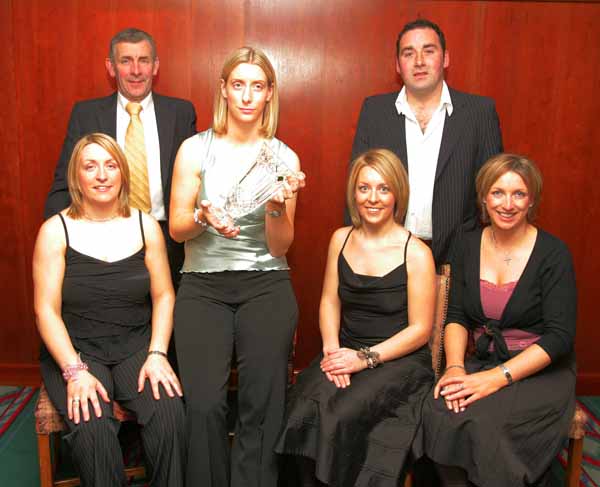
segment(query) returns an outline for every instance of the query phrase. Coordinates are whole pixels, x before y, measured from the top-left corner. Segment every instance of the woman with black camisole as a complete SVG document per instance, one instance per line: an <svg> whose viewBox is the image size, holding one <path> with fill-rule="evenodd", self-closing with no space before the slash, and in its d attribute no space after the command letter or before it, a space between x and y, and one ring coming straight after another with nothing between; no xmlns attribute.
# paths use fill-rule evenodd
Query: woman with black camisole
<svg viewBox="0 0 600 487"><path fill-rule="evenodd" d="M42 377L51 400L66 424L69 433L64 437L71 447L71 454L83 486L117 487L125 484L123 459L117 436L119 425L112 415L112 399L135 413L140 424L150 486L182 486L185 457L184 415L181 386L165 357L171 333L174 296L163 238L159 225L151 216L129 207L129 170L124 154L113 139L103 134L91 134L81 139L75 146L68 168L68 182L72 205L43 223L37 238L33 260L35 310L38 327L43 342L40 360Z"/></svg>
<svg viewBox="0 0 600 487"><path fill-rule="evenodd" d="M435 290L433 260L429 248L401 225L408 202L408 178L402 164L392 152L380 149L365 152L353 162L346 197L354 226L337 229L330 242L320 308L320 326L324 351L299 376L289 395L284 426L276 447L278 453L294 456L300 464L301 486L330 485L339 487L372 485L394 487L398 485L420 420L422 403L431 388L433 376L427 341L432 327Z"/></svg>

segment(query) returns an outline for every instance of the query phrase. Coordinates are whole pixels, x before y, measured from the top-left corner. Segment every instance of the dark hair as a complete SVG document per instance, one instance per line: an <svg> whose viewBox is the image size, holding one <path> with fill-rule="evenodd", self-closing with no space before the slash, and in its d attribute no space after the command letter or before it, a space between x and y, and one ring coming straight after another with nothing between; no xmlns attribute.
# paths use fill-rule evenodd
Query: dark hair
<svg viewBox="0 0 600 487"><path fill-rule="evenodd" d="M433 30L438 36L442 50L442 53L445 53L446 49L446 42L444 34L438 25L427 19L419 18L404 25L404 26L398 35L396 43L396 57L398 57L400 53L400 41L403 35L408 32L417 29L421 29L428 28Z"/></svg>
<svg viewBox="0 0 600 487"><path fill-rule="evenodd" d="M116 45L123 42L132 43L136 44L143 41L147 41L151 45L152 59L156 60L157 55L155 42L152 36L146 32L136 28L128 28L119 32L111 39L109 47L109 57L112 63L115 64L115 55Z"/></svg>

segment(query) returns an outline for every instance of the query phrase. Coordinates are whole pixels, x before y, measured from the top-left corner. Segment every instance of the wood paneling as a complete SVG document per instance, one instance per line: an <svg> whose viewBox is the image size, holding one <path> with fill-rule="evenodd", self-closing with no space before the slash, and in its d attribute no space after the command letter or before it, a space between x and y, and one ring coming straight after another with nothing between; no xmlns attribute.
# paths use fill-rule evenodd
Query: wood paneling
<svg viewBox="0 0 600 487"><path fill-rule="evenodd" d="M199 130L210 125L213 95L222 61L231 50L243 44L259 46L269 54L277 70L281 96L281 121L278 136L298 152L309 181L298 205L296 241L290 255L293 279L301 311L297 366L304 367L319 350L318 303L329 235L342 221L346 169L360 105L365 96L400 89L394 67L395 39L402 24L418 16L430 17L445 30L451 61L446 78L454 88L495 97L507 150L525 153L538 161L546 178L540 225L567 241L575 258L580 298L577 346L581 391L600 393L600 356L595 352L600 335L595 325L594 278L600 270L594 247L600 233L594 224L599 216L600 198L595 187L594 154L600 149L599 98L594 91L600 77L600 5L595 2L533 2L380 0L323 2L315 0L163 0L107 1L97 5L79 0L6 0L0 3L0 37L6 49L0 69L4 115L0 121L3 162L0 173L5 183L0 196L2 231L0 238L0 271L5 277L0 287L5 320L0 330L0 364L7 370L30 366L36 359L38 342L33 321L30 271L32 247L73 102L110 93L115 87L103 68L110 37L121 28L134 25L154 34L161 63L156 91L193 100L197 110Z"/></svg>

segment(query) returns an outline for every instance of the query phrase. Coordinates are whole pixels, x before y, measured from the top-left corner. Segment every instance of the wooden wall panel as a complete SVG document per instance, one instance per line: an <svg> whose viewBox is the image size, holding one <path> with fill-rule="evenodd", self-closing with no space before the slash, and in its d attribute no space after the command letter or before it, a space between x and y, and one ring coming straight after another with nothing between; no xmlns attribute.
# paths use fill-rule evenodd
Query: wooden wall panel
<svg viewBox="0 0 600 487"><path fill-rule="evenodd" d="M1 362L8 363L31 362L33 358L31 351L35 338L31 317L31 291L28 285L29 278L26 270L29 262L27 253L23 251L26 247L27 233L35 230L24 225L22 200L34 198L28 191L25 196L22 192L22 176L23 164L18 141L19 125L19 114L17 110L18 92L17 87L16 56L13 50L15 31L13 24L14 6L12 2L1 2L0 7L0 44L6 47L0 67L0 83L3 88L0 92L0 101L5 111L0 120L1 141L0 146L0 178L3 182L0 194L0 271L2 276L0 283L1 308L3 317L0 326Z"/></svg>
<svg viewBox="0 0 600 487"><path fill-rule="evenodd" d="M399 89L400 84L394 68L395 39L403 23L421 15L440 23L446 34L450 56L447 80L457 89L495 97L507 150L528 154L540 163L546 180L540 225L569 242L575 259L580 296L577 348L581 391L600 393L600 357L595 351L600 335L594 324L595 277L600 270L594 247L600 233L594 224L599 215L600 197L594 186L595 153L600 149L599 98L594 90L600 77L600 4L575 2L534 2L381 0L321 2L317 0L112 0L95 5L81 0L6 0L0 3L0 37L9 48L0 66L6 115L1 121L0 140L5 163L0 169L3 180L12 182L0 193L2 229L0 257L0 272L9 277L0 289L6 319L0 330L0 384L3 370L34 364L38 346L31 309L30 264L33 243L73 102L110 93L115 87L103 68L111 35L126 26L137 26L154 34L161 62L156 91L191 99L197 108L199 130L210 126L213 95L222 61L234 48L245 44L259 46L269 54L278 72L281 100L279 137L298 152L309 181L298 204L296 241L290 253L292 275L301 311L297 365L303 367L319 350L318 305L327 245L332 231L341 224L347 163L360 106L365 96Z"/></svg>

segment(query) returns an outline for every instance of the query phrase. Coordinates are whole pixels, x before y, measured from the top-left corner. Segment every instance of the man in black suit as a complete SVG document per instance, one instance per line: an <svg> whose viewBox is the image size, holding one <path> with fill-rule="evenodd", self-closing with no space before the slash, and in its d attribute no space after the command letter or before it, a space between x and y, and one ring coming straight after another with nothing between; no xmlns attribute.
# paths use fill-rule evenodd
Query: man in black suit
<svg viewBox="0 0 600 487"><path fill-rule="evenodd" d="M175 156L182 141L196 133L196 114L192 103L185 100L159 95L152 92L152 83L159 70L159 62L154 41L150 35L138 29L130 28L120 32L111 39L108 57L105 62L108 74L116 80L118 92L106 97L78 102L73 107L61 154L55 172L54 180L46 201L45 219L67 207L70 203L66 177L67 166L74 146L81 137L92 132L102 132L115 138L121 147L125 149L125 134L130 121L126 108L129 102L139 103L142 109L139 115L142 123L146 150L150 201L150 213L159 221L165 237L174 284L178 282L178 273L183 261L183 246L173 241L169 235L167 222L169 211L170 187Z"/></svg>
<svg viewBox="0 0 600 487"><path fill-rule="evenodd" d="M363 104L352 148L352 159L370 148L386 148L398 155L408 171L410 184L410 195L405 227L431 246L436 266L451 260L457 235L477 226L474 179L479 169L488 158L502 150L502 141L497 113L492 99L464 93L448 88L444 80L444 69L449 66L449 53L446 49L444 34L436 24L424 19L419 19L405 25L398 36L397 45L396 69L405 84L401 91L367 98Z"/></svg>

